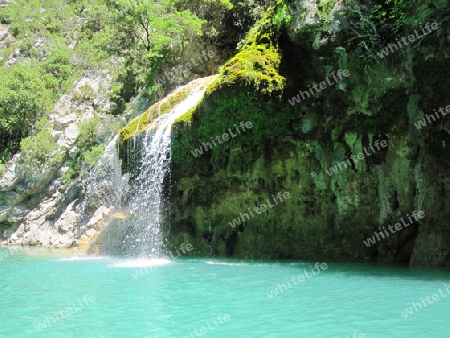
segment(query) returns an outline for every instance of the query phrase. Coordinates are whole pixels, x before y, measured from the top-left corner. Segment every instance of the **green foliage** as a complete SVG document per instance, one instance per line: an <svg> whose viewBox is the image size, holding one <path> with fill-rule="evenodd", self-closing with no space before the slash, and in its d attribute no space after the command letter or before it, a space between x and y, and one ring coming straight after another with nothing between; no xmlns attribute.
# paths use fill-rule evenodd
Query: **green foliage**
<svg viewBox="0 0 450 338"><path fill-rule="evenodd" d="M359 55L366 72L371 70L375 64L380 63L377 54L382 48L390 43L396 43L396 39L409 35L416 29L420 31L420 26L428 22L436 22L441 23L450 19L446 11L448 12L448 4L444 1L439 1L433 2L429 0L385 0L375 4L370 11L360 8L360 6L353 6L351 12L354 14L348 16L352 33L349 41L357 42L355 48L359 47L360 50Z"/></svg>
<svg viewBox="0 0 450 338"><path fill-rule="evenodd" d="M348 41L355 41L357 50L360 49L358 55L361 59L364 68L367 73L375 64L380 63L377 54L382 46L382 38L375 23L366 15L358 10L352 12L358 16L353 20L351 20L349 28L352 32L352 36Z"/></svg>
<svg viewBox="0 0 450 338"><path fill-rule="evenodd" d="M29 35L40 36L50 36L53 34L62 34L70 24L74 14L73 8L70 4L55 0L16 0L4 8L1 12L0 16L4 21L11 22L10 30L13 36L19 39Z"/></svg>
<svg viewBox="0 0 450 338"><path fill-rule="evenodd" d="M28 166L47 164L52 165L60 164L65 155L65 151L63 147L57 144L56 140L48 129L49 125L48 119L43 118L36 125L38 129L37 133L22 140L20 144L21 150L21 161Z"/></svg>
<svg viewBox="0 0 450 338"><path fill-rule="evenodd" d="M76 143L77 147L81 150L87 149L91 147L95 142L96 138L98 135L98 127L101 120L100 118L93 118L85 120L78 125L79 131L80 133Z"/></svg>
<svg viewBox="0 0 450 338"><path fill-rule="evenodd" d="M384 33L385 42L404 33L405 31L415 29L419 27L419 25L425 24L435 10L427 4L427 1L417 0L386 0L379 4L376 4L368 15L369 19L376 24L380 31Z"/></svg>
<svg viewBox="0 0 450 338"><path fill-rule="evenodd" d="M93 146L83 154L83 162L87 168L88 169L89 169L95 166L95 165L101 157L103 153L105 147L102 143L101 145Z"/></svg>
<svg viewBox="0 0 450 338"><path fill-rule="evenodd" d="M54 50L50 52L47 58L40 66L44 74L47 74L54 78L57 82L57 85L55 89L58 93L63 93L67 91L71 86L71 81L73 77L74 68L70 61L71 54L68 48L63 45L53 46Z"/></svg>
<svg viewBox="0 0 450 338"><path fill-rule="evenodd" d="M91 169L99 160L104 150L104 144L97 144L97 137L99 133L99 125L102 119L98 118L91 118L80 123L78 126L80 133L76 142L77 150L76 154L72 155L72 158L67 161L69 168L63 175L63 179L67 183L79 176L82 171Z"/></svg>
<svg viewBox="0 0 450 338"><path fill-rule="evenodd" d="M5 166L1 160L0 161L0 176L1 178L4 174L5 172Z"/></svg>
<svg viewBox="0 0 450 338"><path fill-rule="evenodd" d="M143 2L135 0L106 0L106 4L111 11L113 20L112 30L114 41L114 52L125 57L124 67L118 74L116 79L118 83L112 96L112 101L116 103L120 110L130 98L146 87L151 87L162 60L171 56L172 50L183 51L194 38L202 34L202 26L207 22L200 19L188 9L177 11L173 1L163 0L156 2ZM152 89L147 93L152 95Z"/></svg>
<svg viewBox="0 0 450 338"><path fill-rule="evenodd" d="M13 154L11 153L9 149L3 149L2 153L1 151L0 154L0 162L5 163L10 160Z"/></svg>
<svg viewBox="0 0 450 338"><path fill-rule="evenodd" d="M78 90L74 92L74 97L76 100L85 101L91 101L95 98L96 94L93 88L87 83L83 85L78 89Z"/></svg>
<svg viewBox="0 0 450 338"><path fill-rule="evenodd" d="M330 24L332 20L332 11L337 2L336 0L320 0L318 4L318 8L319 10L317 14L321 20L328 24Z"/></svg>
<svg viewBox="0 0 450 338"><path fill-rule="evenodd" d="M288 27L292 19L292 14L291 16L290 10L288 6L284 4L283 4L276 7L276 10L271 20L271 21L279 30L283 27Z"/></svg>
<svg viewBox="0 0 450 338"><path fill-rule="evenodd" d="M198 106L194 111L188 112L187 117L182 117L175 122L173 127L175 132L172 141L173 162L177 165L182 165L188 160L193 158L190 151L201 146L202 142L211 142L211 139L229 132L229 128L236 134L235 125L239 125L241 121L252 123L252 128L246 130L240 135L208 151L204 156L211 156L210 162L219 167L224 165L223 161L227 158L230 151L236 145L242 149L252 149L286 134L286 126L297 113L288 104L277 102L272 102L267 95L262 95L256 90L252 88L234 86L226 89L214 89ZM243 152L239 161L243 169L249 166L254 159L248 156Z"/></svg>
<svg viewBox="0 0 450 338"><path fill-rule="evenodd" d="M202 142L211 142L211 138L227 133L229 128L233 129L241 122L251 122L253 127L248 129L239 136L238 144L241 149L247 149L257 147L286 133L286 125L295 113L288 104L274 103L270 100L280 98L284 87L284 78L277 72L281 59L276 43L278 34L276 26L267 24L272 14L277 12L277 6L268 10L268 15L251 30L239 53L227 62L221 70L221 76L207 90L205 98L198 106L177 120L174 125L175 134L172 142L173 160L176 165L181 165L192 158L190 151L200 146ZM232 139L207 152L204 156L210 156L214 167L223 167L228 154L235 145L236 141ZM242 169L249 166L254 159L242 152L239 162ZM277 114L268 112L277 110Z"/></svg>
<svg viewBox="0 0 450 338"><path fill-rule="evenodd" d="M276 94L281 95L286 80L278 73L278 69L281 63L281 57L278 50L277 39L277 31L274 26L266 24L278 7L269 9L265 18L258 23L250 32L239 53L229 60L221 69L221 76L215 84L219 87L234 85L242 85L252 87L265 94L278 93Z"/></svg>
<svg viewBox="0 0 450 338"><path fill-rule="evenodd" d="M87 35L77 22L79 14L86 9L87 3L82 1L65 3L58 0L17 0L0 9L0 20L11 24L10 33L18 39L13 42L9 41L11 47L4 51L4 60L15 50L19 48L22 56L11 66L7 68L3 66L0 69L0 132L0 149L7 149L13 153L19 150L21 140L29 135L35 123L41 118L47 116L57 99L63 94L70 90L73 84L73 79L81 74L80 66L85 66L82 62L75 65L72 60L81 61L75 55L88 54L81 47L88 45L88 41L97 35ZM96 58L100 55L104 57L105 53L95 52ZM76 49L68 48L69 44L76 45ZM100 44L91 43L94 49ZM100 47L105 49L104 44ZM104 0L93 0L101 2Z"/></svg>
<svg viewBox="0 0 450 338"><path fill-rule="evenodd" d="M193 12L209 22L208 23L212 22L215 31L212 32L206 35L207 43L216 45L219 44L224 47L224 50L233 51L240 42L244 40L247 34L257 21L261 19L264 13L269 6L271 6L267 0L231 0L232 10L216 10L214 7L214 12L210 15L213 19L201 15L194 11ZM215 13L221 13L220 17Z"/></svg>
<svg viewBox="0 0 450 338"><path fill-rule="evenodd" d="M78 176L80 171L79 166L75 167L76 166L72 166L64 173L63 178L63 179L66 184L68 183Z"/></svg>
<svg viewBox="0 0 450 338"><path fill-rule="evenodd" d="M201 25L203 45L217 45L218 42L222 43L223 41L221 34L222 32L225 37L226 34L230 34L230 29L226 29L225 26L224 20L227 14L231 13L235 3L242 6L243 1L213 0L177 0L174 5L178 12L189 11L197 17L202 20L202 27ZM245 15L242 10L242 8L239 8L239 13L241 17ZM192 38L196 36L191 35Z"/></svg>
<svg viewBox="0 0 450 338"><path fill-rule="evenodd" d="M15 65L8 68L1 68L0 71L0 99L0 149L9 149L13 152L18 150L21 139L27 136L31 126L50 109L55 101L58 84L54 77L42 71L38 64L25 64L23 65Z"/></svg>

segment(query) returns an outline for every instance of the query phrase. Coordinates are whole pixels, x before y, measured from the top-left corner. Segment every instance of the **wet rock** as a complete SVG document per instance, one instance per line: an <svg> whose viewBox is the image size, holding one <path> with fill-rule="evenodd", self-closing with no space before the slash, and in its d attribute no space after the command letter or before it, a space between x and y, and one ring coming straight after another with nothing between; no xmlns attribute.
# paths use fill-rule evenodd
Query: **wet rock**
<svg viewBox="0 0 450 338"><path fill-rule="evenodd" d="M110 207L102 206L96 210L93 216L86 225L87 228L98 228L100 222L104 220L106 216L110 215L114 207Z"/></svg>

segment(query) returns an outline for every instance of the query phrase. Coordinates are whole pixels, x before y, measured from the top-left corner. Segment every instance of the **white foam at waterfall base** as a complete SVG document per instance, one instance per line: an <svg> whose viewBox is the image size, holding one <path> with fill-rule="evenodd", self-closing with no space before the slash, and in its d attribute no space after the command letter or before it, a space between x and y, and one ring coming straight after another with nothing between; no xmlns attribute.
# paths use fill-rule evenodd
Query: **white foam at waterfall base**
<svg viewBox="0 0 450 338"><path fill-rule="evenodd" d="M164 178L170 174L171 145L171 127L175 120L193 108L202 98L206 88L204 81L198 81L195 87L183 101L174 107L172 111L155 119L155 127L146 131L142 139L141 160L138 170L138 174L133 183L133 187L128 205L128 209L130 214L128 230L122 242L126 256L160 258L164 256L163 252L164 240L161 228L161 217L160 213L162 200Z"/></svg>
<svg viewBox="0 0 450 338"><path fill-rule="evenodd" d="M167 259L161 259L156 258L152 259L131 259L114 263L111 267L129 268L142 267L148 267L161 266L171 264L171 261Z"/></svg>

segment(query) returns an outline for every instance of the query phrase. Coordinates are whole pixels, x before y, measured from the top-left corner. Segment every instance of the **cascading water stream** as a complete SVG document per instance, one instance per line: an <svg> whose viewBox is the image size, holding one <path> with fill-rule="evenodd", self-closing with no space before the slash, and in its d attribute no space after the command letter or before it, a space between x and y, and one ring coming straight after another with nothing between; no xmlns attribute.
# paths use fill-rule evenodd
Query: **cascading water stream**
<svg viewBox="0 0 450 338"><path fill-rule="evenodd" d="M155 130L153 129L146 132L142 141L142 157L138 175L134 183L134 189L130 197L129 206L129 213L133 215L131 227L132 233L125 236L123 243L129 253L141 257L160 257L163 238L160 227L161 221L160 212L162 192L164 177L168 174L170 157L170 142L171 130L170 126L160 126Z"/></svg>
<svg viewBox="0 0 450 338"><path fill-rule="evenodd" d="M122 250L126 255L135 257L160 258L164 256L164 240L162 232L161 213L163 194L163 180L170 175L171 147L171 131L174 121L195 106L201 99L208 85L215 77L209 78L196 80L185 86L194 86L188 96L168 113L157 117L152 128L146 131L141 140L141 158L138 166L137 175L132 185L127 208L129 214L127 230L122 242Z"/></svg>
<svg viewBox="0 0 450 338"><path fill-rule="evenodd" d="M115 136L106 146L101 158L90 172L86 179L86 183L85 192L86 198L83 204L84 213L88 218L92 216L92 212L101 206L112 207L116 209L120 208L123 200L124 200L129 189L128 184L129 174L122 175L121 170L121 163L117 149L117 142L118 136ZM85 209L92 209L90 213Z"/></svg>

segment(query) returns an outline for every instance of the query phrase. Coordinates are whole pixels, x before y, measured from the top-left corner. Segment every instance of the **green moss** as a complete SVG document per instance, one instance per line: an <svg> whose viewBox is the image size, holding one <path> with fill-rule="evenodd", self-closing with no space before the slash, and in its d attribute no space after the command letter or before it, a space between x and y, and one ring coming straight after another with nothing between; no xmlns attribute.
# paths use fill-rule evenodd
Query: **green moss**
<svg viewBox="0 0 450 338"><path fill-rule="evenodd" d="M187 112L175 120L174 124L178 124L182 123L190 125L192 122L193 113L195 112L198 106L199 105L196 105Z"/></svg>
<svg viewBox="0 0 450 338"><path fill-rule="evenodd" d="M129 138L138 136L144 131L151 127L154 119L158 116L164 115L170 112L174 107L185 99L192 90L192 86L188 86L176 91L168 96L164 101L161 101L153 105L143 113L130 121L125 127L121 129L120 133L120 142L123 143L129 139Z"/></svg>
<svg viewBox="0 0 450 338"><path fill-rule="evenodd" d="M333 13L332 11L335 6L337 2L336 0L320 0L318 4L318 9L320 10L316 13L320 19L326 23L330 24L333 18Z"/></svg>
<svg viewBox="0 0 450 338"><path fill-rule="evenodd" d="M278 36L281 26L272 23L272 17L277 11L278 5L269 9L265 17L251 29L239 52L222 67L220 76L207 89L203 99L196 108L192 109L177 120L173 125L172 152L173 163L177 166L183 166L187 176L191 171L205 173L212 169L217 170L229 165L236 170L247 170L256 159L247 150L255 148L286 133L286 126L298 112L287 103L280 101L285 85L285 78L279 74L279 68L281 64L281 54L278 48ZM231 139L201 155L208 158L212 166L203 166L206 162L193 160L192 150L229 131L242 122L251 122L252 127L241 134L238 139ZM227 162L230 152L234 152L232 164Z"/></svg>
<svg viewBox="0 0 450 338"><path fill-rule="evenodd" d="M271 94L276 93L281 96L285 83L285 79L277 72L281 63L281 57L278 46L278 30L271 22L271 18L276 10L276 6L270 8L263 19L251 30L239 53L229 60L221 69L221 75L215 83L211 86L210 93L216 88L221 88L234 85L249 86L264 94Z"/></svg>

